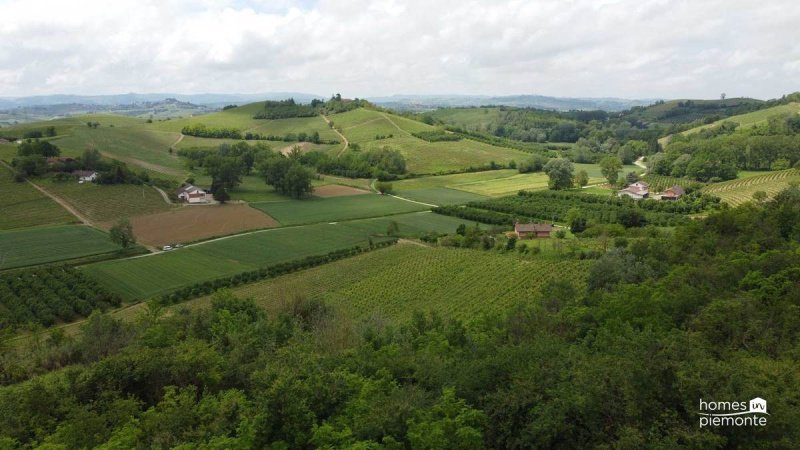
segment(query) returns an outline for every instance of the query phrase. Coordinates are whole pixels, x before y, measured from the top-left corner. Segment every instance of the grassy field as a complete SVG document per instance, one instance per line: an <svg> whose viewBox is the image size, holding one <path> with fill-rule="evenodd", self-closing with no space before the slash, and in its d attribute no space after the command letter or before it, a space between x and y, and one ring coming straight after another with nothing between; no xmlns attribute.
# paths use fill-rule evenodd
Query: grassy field
<svg viewBox="0 0 800 450"><path fill-rule="evenodd" d="M444 316L469 320L484 313L503 310L512 305L532 301L543 284L551 280L572 280L580 290L590 261L538 261L522 260L515 256L481 251L423 247L401 244L391 248L380 250L282 277L236 288L235 295L252 298L269 312L275 312L298 296L324 301L349 318L357 321L376 320L383 322L399 322L409 319L414 311L435 311ZM210 304L207 297L189 303L194 309Z"/></svg>
<svg viewBox="0 0 800 450"><path fill-rule="evenodd" d="M505 164L513 160L520 161L528 157L526 153L508 148L498 147L470 140L464 140L453 142L428 142L412 136L412 132L432 130L433 127L420 122L393 115L365 109L359 109L329 117L351 142L360 144L364 150L386 146L398 149L406 158L408 170L413 173L434 173L442 171L463 169L467 167L485 165L492 161ZM393 134L392 138L376 140L376 135L387 135Z"/></svg>
<svg viewBox="0 0 800 450"><path fill-rule="evenodd" d="M279 202L251 203L253 207L262 210L277 220L283 225L293 225L323 222L333 222L356 219L389 215L429 209L427 206L405 201L388 196L383 196L375 194L364 194L355 196L320 198Z"/></svg>
<svg viewBox="0 0 800 450"><path fill-rule="evenodd" d="M55 224L64 224L78 221L75 217L55 202L37 190L27 182L18 183L14 181L12 173L5 167L0 166L0 213L0 230Z"/></svg>
<svg viewBox="0 0 800 450"><path fill-rule="evenodd" d="M99 185L91 183L79 184L75 182L56 182L48 180L41 180L36 182L50 192L66 201L79 212L93 222L100 224L107 224L121 218L167 211L171 208L156 190L149 186L125 185Z"/></svg>
<svg viewBox="0 0 800 450"><path fill-rule="evenodd" d="M800 171L793 169L763 173L762 175L750 176L743 178L712 184L703 188L703 192L718 196L724 201L733 206L752 200L752 195L758 191L764 191L771 197L780 191L788 187L790 182L800 182Z"/></svg>
<svg viewBox="0 0 800 450"><path fill-rule="evenodd" d="M517 170L505 169L500 170L476 172L441 176L429 176L394 182L393 186L399 195L435 204L447 204L449 203L423 200L411 196L413 191L421 190L422 191L437 188L445 188L462 191L481 196L495 197L513 194L520 190L547 190L548 178L543 172L536 173L520 174ZM605 182L598 164L574 164L576 174L580 170L586 170L590 177L590 184ZM620 177L631 171L641 173L643 169L634 165L625 165L620 173ZM431 195L426 197L430 200L434 200L436 194L432 190ZM476 199L465 197L466 201Z"/></svg>
<svg viewBox="0 0 800 450"><path fill-rule="evenodd" d="M473 201L478 201L486 198L483 195L459 190L441 187L427 188L402 191L400 194L402 197L426 203L437 205L448 205L461 204Z"/></svg>
<svg viewBox="0 0 800 450"><path fill-rule="evenodd" d="M115 251L119 248L109 240L108 235L91 227L80 225L66 225L51 227L41 227L10 231L0 231L0 269L5 269L52 262Z"/></svg>

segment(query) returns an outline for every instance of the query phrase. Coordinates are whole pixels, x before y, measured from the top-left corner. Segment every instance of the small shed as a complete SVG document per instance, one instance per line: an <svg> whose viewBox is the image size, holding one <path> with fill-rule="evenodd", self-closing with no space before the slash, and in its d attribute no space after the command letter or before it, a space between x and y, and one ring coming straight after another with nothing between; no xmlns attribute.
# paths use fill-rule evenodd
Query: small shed
<svg viewBox="0 0 800 450"><path fill-rule="evenodd" d="M685 195L685 191L683 187L676 185L664 191L661 196L661 200L668 200L672 201L677 200L684 195Z"/></svg>
<svg viewBox="0 0 800 450"><path fill-rule="evenodd" d="M525 223L527 224L517 223L515 226L514 231L518 238L521 239L549 238L554 226L551 224Z"/></svg>

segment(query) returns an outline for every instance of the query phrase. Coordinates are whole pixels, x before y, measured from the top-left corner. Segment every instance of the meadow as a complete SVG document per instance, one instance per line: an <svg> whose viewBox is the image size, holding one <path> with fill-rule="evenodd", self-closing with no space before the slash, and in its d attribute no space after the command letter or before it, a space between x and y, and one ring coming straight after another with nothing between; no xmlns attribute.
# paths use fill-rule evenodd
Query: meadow
<svg viewBox="0 0 800 450"><path fill-rule="evenodd" d="M703 192L717 196L730 205L735 206L753 200L753 194L758 191L764 191L769 197L773 197L777 193L789 186L793 182L800 182L800 171L793 169L771 172L713 184L707 186L702 189Z"/></svg>
<svg viewBox="0 0 800 450"><path fill-rule="evenodd" d="M388 248L379 250L296 273L235 288L233 292L237 297L252 298L269 313L277 313L299 297L323 301L347 319L358 321L378 321L382 323L401 323L409 319L415 311L435 312L443 316L468 320L485 313L500 312L516 304L526 304L536 297L542 285L550 281L567 280L579 287L583 285L586 271L591 262L574 260L554 261L550 260L534 261L521 259L514 254L440 248L428 248L407 244L401 244ZM190 302L190 308L206 307L211 301L207 297ZM532 264L539 268L532 270Z"/></svg>
<svg viewBox="0 0 800 450"><path fill-rule="evenodd" d="M500 116L501 112L499 108L443 108L426 113L446 123L448 123L472 131L485 129L488 125L496 122Z"/></svg>
<svg viewBox="0 0 800 450"><path fill-rule="evenodd" d="M324 222L333 222L419 211L429 209L429 207L391 197L374 194L364 194L351 196L322 198L313 197L309 199L279 202L261 202L251 203L251 206L261 210L277 220L283 225L294 225Z"/></svg>
<svg viewBox="0 0 800 450"><path fill-rule="evenodd" d="M41 227L10 231L0 231L0 269L5 269L46 263L111 252L120 248L111 242L107 234L93 228L82 225L63 225L65 226Z"/></svg>
<svg viewBox="0 0 800 450"><path fill-rule="evenodd" d="M88 219L101 225L111 226L117 219L166 211L174 206L166 203L162 197L154 188L144 185L99 185L92 183L79 184L73 181L58 182L50 180L36 180L42 187L67 202Z"/></svg>
<svg viewBox="0 0 800 450"><path fill-rule="evenodd" d="M0 199L0 230L28 227L52 224L64 224L77 221L75 217L51 199L37 190L27 182L15 182L11 171L4 167L0 167L0 191L2 195Z"/></svg>
<svg viewBox="0 0 800 450"><path fill-rule="evenodd" d="M406 190L398 193L402 197L421 202L436 205L450 205L459 204L486 199L483 195L478 194L455 189L439 187L429 188Z"/></svg>

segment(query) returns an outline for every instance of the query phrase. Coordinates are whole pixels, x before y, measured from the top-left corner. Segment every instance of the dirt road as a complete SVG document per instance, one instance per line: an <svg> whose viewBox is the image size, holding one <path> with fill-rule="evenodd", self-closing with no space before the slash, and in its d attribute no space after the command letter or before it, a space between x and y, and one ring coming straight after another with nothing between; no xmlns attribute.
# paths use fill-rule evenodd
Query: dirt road
<svg viewBox="0 0 800 450"><path fill-rule="evenodd" d="M337 155L337 157L339 157L346 151L349 146L349 142L345 136L341 133L334 127L330 128L341 138L343 142L343 146L342 148ZM320 115L327 124L331 123L329 119L324 115L320 114L322 115Z"/></svg>

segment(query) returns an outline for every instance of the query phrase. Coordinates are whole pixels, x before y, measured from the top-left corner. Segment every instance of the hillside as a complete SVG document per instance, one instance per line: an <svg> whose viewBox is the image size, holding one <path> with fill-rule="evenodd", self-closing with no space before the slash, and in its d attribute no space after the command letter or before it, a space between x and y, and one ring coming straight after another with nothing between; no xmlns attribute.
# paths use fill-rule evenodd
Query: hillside
<svg viewBox="0 0 800 450"><path fill-rule="evenodd" d="M647 123L676 124L688 123L716 116L720 118L728 117L754 111L761 108L765 101L749 98L729 98L722 100L705 100L681 99L657 102L645 107L633 107L623 115L632 120L640 120Z"/></svg>

